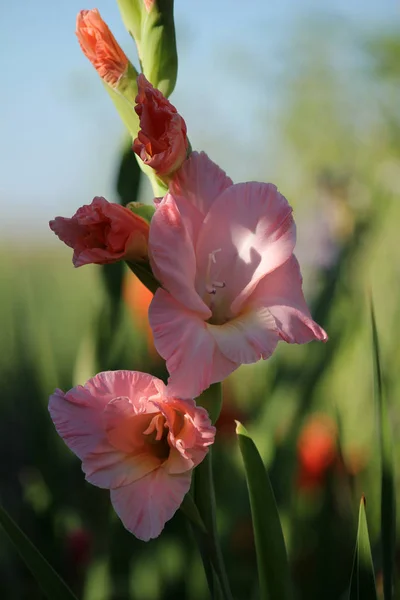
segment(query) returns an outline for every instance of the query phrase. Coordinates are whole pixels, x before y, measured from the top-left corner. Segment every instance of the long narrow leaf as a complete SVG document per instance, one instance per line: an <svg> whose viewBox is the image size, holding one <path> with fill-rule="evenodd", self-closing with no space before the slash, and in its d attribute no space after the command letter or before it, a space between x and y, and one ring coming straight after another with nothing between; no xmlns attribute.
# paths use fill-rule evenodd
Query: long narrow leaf
<svg viewBox="0 0 400 600"><path fill-rule="evenodd" d="M189 491L184 498L180 507L181 512L185 515L188 520L194 525L203 533L208 533L202 519L199 511L194 501L192 494Z"/></svg>
<svg viewBox="0 0 400 600"><path fill-rule="evenodd" d="M351 578L349 600L377 600L375 579L368 530L365 507L366 503L363 495L360 503L357 539Z"/></svg>
<svg viewBox="0 0 400 600"><path fill-rule="evenodd" d="M38 583L46 596L50 600L77 600L76 597L56 572L53 568L41 554L29 539L21 530L7 513L4 508L0 506L0 523L5 532Z"/></svg>
<svg viewBox="0 0 400 600"><path fill-rule="evenodd" d="M393 571L395 547L395 532L396 528L393 450L392 437L387 410L386 400L383 387L378 335L373 304L371 299L371 315L374 373L374 389L375 403L377 408L381 469L381 534L384 600L391 600L393 592Z"/></svg>
<svg viewBox="0 0 400 600"><path fill-rule="evenodd" d="M260 455L253 441L244 427L238 421L236 431L238 437L239 447L243 458L251 508L256 549L260 592L260 600L287 600L292 598L292 592L289 568L283 534L273 491L268 475Z"/></svg>

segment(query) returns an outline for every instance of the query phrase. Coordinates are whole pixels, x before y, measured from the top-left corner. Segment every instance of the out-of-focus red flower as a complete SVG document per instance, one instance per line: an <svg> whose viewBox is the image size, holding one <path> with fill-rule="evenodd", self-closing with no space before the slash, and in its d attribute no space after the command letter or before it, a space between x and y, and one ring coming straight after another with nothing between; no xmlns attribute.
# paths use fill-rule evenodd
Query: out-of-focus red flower
<svg viewBox="0 0 400 600"><path fill-rule="evenodd" d="M66 552L68 564L74 569L81 569L86 567L90 563L92 548L92 535L86 530L82 528L77 528L68 532L66 538Z"/></svg>
<svg viewBox="0 0 400 600"><path fill-rule="evenodd" d="M320 414L316 414L309 419L303 428L300 434L297 445L298 467L298 473L296 482L298 489L314 489L320 487L329 468L333 466L337 457L337 444L336 446L337 432L336 425L332 419L326 415Z"/></svg>
<svg viewBox="0 0 400 600"><path fill-rule="evenodd" d="M124 282L123 297L134 322L138 329L146 335L149 355L155 358L160 358L154 346L153 334L149 324L148 311L153 295L148 289L133 273L129 271Z"/></svg>

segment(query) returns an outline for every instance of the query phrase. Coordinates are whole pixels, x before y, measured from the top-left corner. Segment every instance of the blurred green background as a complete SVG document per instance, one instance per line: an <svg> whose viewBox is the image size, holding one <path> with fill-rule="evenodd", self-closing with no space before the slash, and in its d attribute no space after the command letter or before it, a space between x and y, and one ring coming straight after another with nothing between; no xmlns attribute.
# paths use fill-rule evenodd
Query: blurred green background
<svg viewBox="0 0 400 600"><path fill-rule="evenodd" d="M363 9L360 2L352 15L327 2L326 11L316 11L312 1L289 17L292 1L281 10L255 3L262 16L257 34L260 45L276 23L269 52L258 52L251 39L258 16L245 20L239 36L241 2L224 15L225 1L217 9L211 26L211 2L196 10L209 15L199 23L189 9L176 2L178 49L183 63L176 94L171 98L187 121L193 148L206 150L236 181L255 178L276 183L294 207L298 230L298 250L313 318L329 332L329 343L295 347L281 346L269 361L237 370L224 384L225 400L218 426L215 480L222 542L236 599L257 598L255 555L245 481L234 433L234 418L240 419L252 434L267 464L280 510L298 599L335 600L346 599L353 559L359 498L364 492L377 578L380 587L381 554L379 544L380 485L368 297L373 294L381 343L384 377L397 460L399 456L400 407L399 388L400 251L398 241L400 174L400 28L391 3L365 3L370 22L358 17ZM0 348L0 496L5 507L82 600L206 599L207 589L198 551L179 511L160 538L146 544L127 533L112 512L107 492L86 484L78 461L56 435L47 411L48 396L57 386L65 390L104 369L131 368L166 377L164 366L156 355L145 319L149 296L121 266L72 268L70 250L55 242L46 226L55 213L68 215L106 189L109 199L152 201L147 183L135 180L135 164L122 147L117 113L111 127L112 103L104 124L101 110L88 110L90 104L75 76L68 91L80 120L85 120L84 147L106 171L64 171L56 182L52 154L63 156L63 144L70 148L69 166L81 160L77 125L72 142L52 128L50 145L46 125L37 151L31 152L43 121L33 118L30 145L15 144L13 188L5 172L2 197ZM35 600L42 597L35 582L0 531L0 597L5 600ZM90 98L102 97L103 89L84 61L79 67L81 81L92 74ZM43 162L37 181L30 179L28 162L39 160ZM219 32L214 20L235 25L236 37ZM54 114L64 115L57 94L50 96ZM100 139L87 134L91 127L104 126ZM376 17L373 8L387 10L387 20ZM57 76L67 61L68 49L65 45ZM202 69L190 71L187 55ZM67 34L73 38L73 6ZM39 71L34 62L28 76ZM29 200L29 185L37 196ZM25 197L19 204L17 190Z"/></svg>

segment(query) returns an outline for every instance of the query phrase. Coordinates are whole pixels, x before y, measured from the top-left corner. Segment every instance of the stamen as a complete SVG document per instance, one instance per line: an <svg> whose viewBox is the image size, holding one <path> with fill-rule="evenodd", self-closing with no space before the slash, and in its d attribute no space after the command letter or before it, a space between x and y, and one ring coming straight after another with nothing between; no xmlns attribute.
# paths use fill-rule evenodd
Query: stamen
<svg viewBox="0 0 400 600"><path fill-rule="evenodd" d="M156 432L155 441L160 441L162 438L164 431L163 433L164 423L165 423L163 415L159 414L152 419L148 427L143 433L145 435L149 435L155 432Z"/></svg>
<svg viewBox="0 0 400 600"><path fill-rule="evenodd" d="M211 252L209 255L206 276L206 283L205 288L207 293L210 294L215 295L218 288L225 288L225 282L213 281L211 279L211 270L212 264L216 264L216 260L215 255L222 250L221 248Z"/></svg>

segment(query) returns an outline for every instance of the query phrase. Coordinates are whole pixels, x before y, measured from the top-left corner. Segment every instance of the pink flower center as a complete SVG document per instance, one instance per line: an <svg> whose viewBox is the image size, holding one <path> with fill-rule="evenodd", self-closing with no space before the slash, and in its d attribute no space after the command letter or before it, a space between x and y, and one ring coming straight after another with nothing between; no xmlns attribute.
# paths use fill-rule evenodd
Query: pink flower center
<svg viewBox="0 0 400 600"><path fill-rule="evenodd" d="M97 224L93 224L86 227L84 238L85 244L87 248L96 248L107 249L108 245L107 240L110 230L110 222L108 219L106 222L102 222Z"/></svg>
<svg viewBox="0 0 400 600"><path fill-rule="evenodd" d="M228 308L224 293L221 292L226 286L225 282L213 277L214 266L217 262L215 255L221 251L221 248L213 251L209 254L205 280L205 289L206 293L203 299L212 312L212 317L207 321L212 324L223 324L229 320L228 312Z"/></svg>
<svg viewBox="0 0 400 600"><path fill-rule="evenodd" d="M157 413L151 420L149 426L143 431L142 435L145 436L145 443L150 453L160 459L165 461L169 456L170 450L170 446L167 439L169 430L165 418L161 413Z"/></svg>
<svg viewBox="0 0 400 600"><path fill-rule="evenodd" d="M213 280L211 276L212 265L217 263L216 262L215 254L221 251L221 247L220 249L215 250L209 254L208 264L207 268L206 277L206 286L205 288L207 293L214 295L216 294L218 288L224 288L226 283Z"/></svg>
<svg viewBox="0 0 400 600"><path fill-rule="evenodd" d="M169 428L165 416L160 412L154 413L140 413L120 421L115 424L111 423L107 430L107 437L109 442L118 450L132 456L136 456L146 454L157 458L162 462L168 459L170 451L170 443L168 438Z"/></svg>

